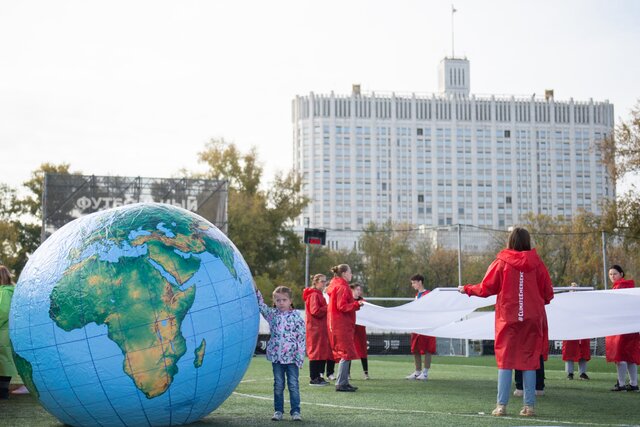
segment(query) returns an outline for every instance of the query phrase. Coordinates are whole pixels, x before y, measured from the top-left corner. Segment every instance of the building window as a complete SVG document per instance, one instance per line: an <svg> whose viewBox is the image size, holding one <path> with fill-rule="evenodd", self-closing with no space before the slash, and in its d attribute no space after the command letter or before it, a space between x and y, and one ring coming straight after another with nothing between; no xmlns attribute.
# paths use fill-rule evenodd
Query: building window
<svg viewBox="0 0 640 427"><path fill-rule="evenodd" d="M504 137L506 138L510 138L511 134L510 135L510 130L504 130Z"/></svg>
<svg viewBox="0 0 640 427"><path fill-rule="evenodd" d="M510 196L506 196L506 202L507 204L511 204L512 202L512 197Z"/></svg>
<svg viewBox="0 0 640 427"><path fill-rule="evenodd" d="M417 128L417 134L418 136L422 136L423 134L423 128Z"/></svg>
<svg viewBox="0 0 640 427"><path fill-rule="evenodd" d="M420 194L418 196L418 201L419 203L423 203L424 201L424 195Z"/></svg>

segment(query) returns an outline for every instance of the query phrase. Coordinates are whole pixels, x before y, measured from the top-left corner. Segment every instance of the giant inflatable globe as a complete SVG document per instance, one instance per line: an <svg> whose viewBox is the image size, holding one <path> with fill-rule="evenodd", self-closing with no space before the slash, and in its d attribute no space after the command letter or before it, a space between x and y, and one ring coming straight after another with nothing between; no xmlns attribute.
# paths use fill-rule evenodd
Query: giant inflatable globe
<svg viewBox="0 0 640 427"><path fill-rule="evenodd" d="M189 211L168 205L147 203L122 207L89 215L73 221L56 232L33 254L21 275L12 300L10 320L10 335L16 355L16 365L32 394L36 395L44 407L61 421L72 426L97 425L109 426L160 425L179 425L196 421L217 408L233 391L243 376L254 352L258 331L259 315L249 268L231 241L212 224Z"/></svg>

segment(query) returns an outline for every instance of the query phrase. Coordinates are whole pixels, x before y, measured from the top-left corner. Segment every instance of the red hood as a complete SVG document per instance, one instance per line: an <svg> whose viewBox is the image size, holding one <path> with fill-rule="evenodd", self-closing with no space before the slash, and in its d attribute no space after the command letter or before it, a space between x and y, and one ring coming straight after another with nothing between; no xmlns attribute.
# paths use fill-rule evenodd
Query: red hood
<svg viewBox="0 0 640 427"><path fill-rule="evenodd" d="M331 295L335 292L335 288L338 286L344 286L349 287L348 282L344 279L340 277L336 277L332 278L330 283L328 287L327 288L327 293L331 298Z"/></svg>
<svg viewBox="0 0 640 427"><path fill-rule="evenodd" d="M497 256L497 258L505 262L518 271L527 272L531 271L537 268L542 262L535 249L527 251L517 251L510 249L503 249Z"/></svg>
<svg viewBox="0 0 640 427"><path fill-rule="evenodd" d="M308 298L315 293L323 294L322 293L321 291L314 288L305 288L303 291L303 300L306 301L307 301Z"/></svg>

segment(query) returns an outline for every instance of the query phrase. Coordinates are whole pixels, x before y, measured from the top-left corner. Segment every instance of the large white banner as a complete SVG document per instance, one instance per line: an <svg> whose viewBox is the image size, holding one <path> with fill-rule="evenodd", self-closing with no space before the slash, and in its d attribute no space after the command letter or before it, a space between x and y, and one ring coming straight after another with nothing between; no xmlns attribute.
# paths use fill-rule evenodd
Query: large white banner
<svg viewBox="0 0 640 427"><path fill-rule="evenodd" d="M470 297L452 290L435 289L427 295L413 302L395 308L386 308L366 303L357 314L357 323L381 330L397 332L414 332L438 337L472 339L494 339L494 312L486 312L472 313L478 308L495 304L495 297L486 298ZM572 292L557 294L546 309L549 326L549 339L558 340L590 338L636 332L640 332L640 288L613 290Z"/></svg>

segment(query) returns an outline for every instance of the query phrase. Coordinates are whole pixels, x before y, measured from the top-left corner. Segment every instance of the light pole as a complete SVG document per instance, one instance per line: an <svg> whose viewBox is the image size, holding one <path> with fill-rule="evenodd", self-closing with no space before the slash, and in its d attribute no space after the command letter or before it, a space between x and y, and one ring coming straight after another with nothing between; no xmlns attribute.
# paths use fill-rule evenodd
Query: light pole
<svg viewBox="0 0 640 427"><path fill-rule="evenodd" d="M305 289L309 287L309 243L305 242ZM305 222L305 228L309 228L310 224L310 220L309 216L304 218Z"/></svg>

